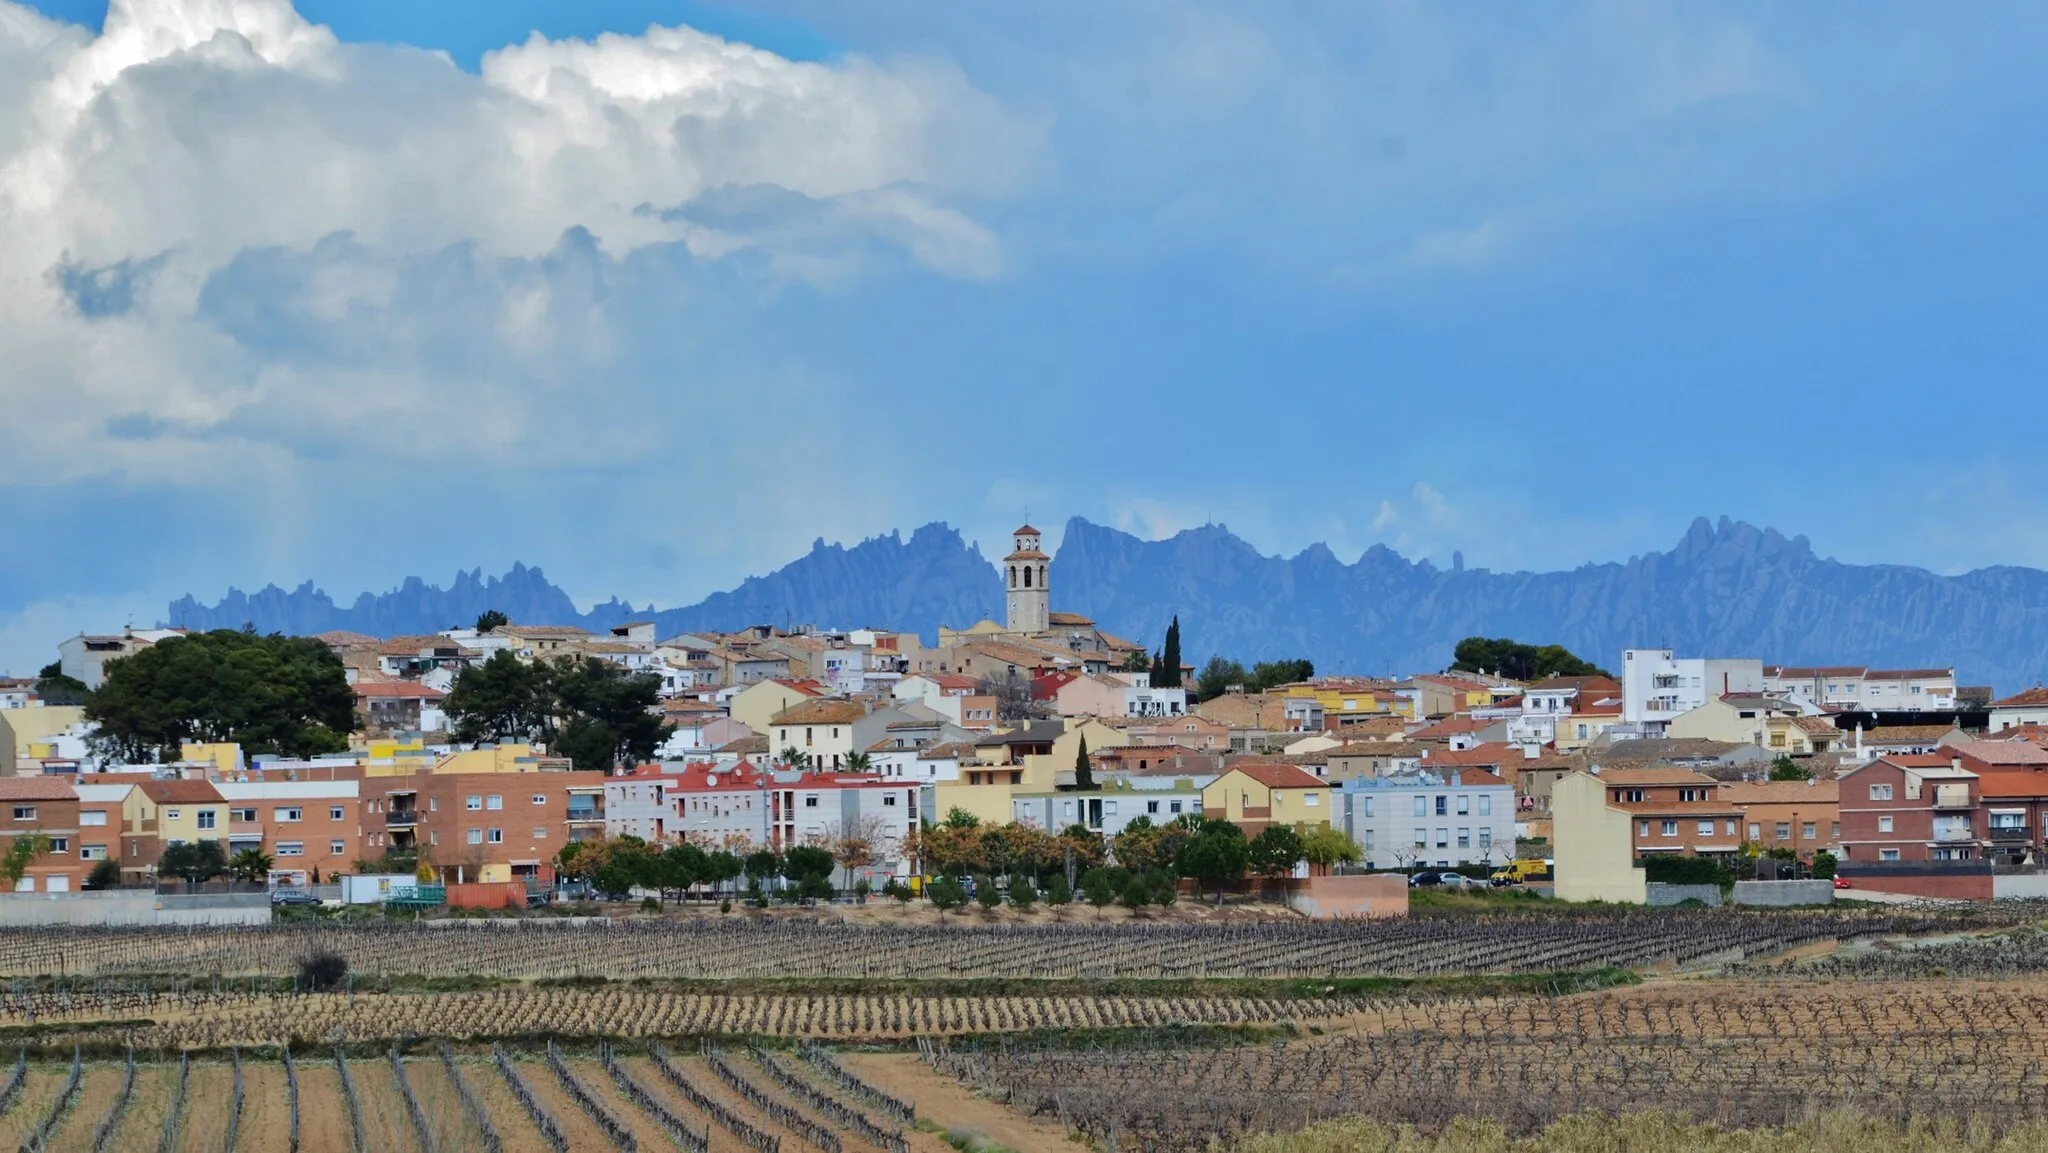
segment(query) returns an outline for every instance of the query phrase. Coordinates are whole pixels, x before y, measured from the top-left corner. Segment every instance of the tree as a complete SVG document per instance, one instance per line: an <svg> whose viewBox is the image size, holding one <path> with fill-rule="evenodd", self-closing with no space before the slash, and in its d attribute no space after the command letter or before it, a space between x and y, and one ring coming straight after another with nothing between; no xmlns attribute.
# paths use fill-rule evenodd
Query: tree
<svg viewBox="0 0 2048 1153"><path fill-rule="evenodd" d="M501 611L494 609L487 609L476 618L474 629L478 634L487 635L502 627L510 624L509 618Z"/></svg>
<svg viewBox="0 0 2048 1153"><path fill-rule="evenodd" d="M110 859L103 859L96 862L84 881L84 888L88 890L102 890L119 886L122 880L121 869L118 861Z"/></svg>
<svg viewBox="0 0 2048 1153"><path fill-rule="evenodd" d="M1034 697L1030 680L1011 672L1003 676L985 676L978 682L977 693L995 698L997 717L1001 720L1026 720L1051 718L1054 711L1053 702Z"/></svg>
<svg viewBox="0 0 2048 1153"><path fill-rule="evenodd" d="M1808 781L1814 779L1811 771L1797 763L1788 756L1782 754L1773 761L1769 775L1770 781Z"/></svg>
<svg viewBox="0 0 2048 1153"><path fill-rule="evenodd" d="M816 879L829 885L829 878L834 865L833 854L827 849L810 844L790 847L783 855L781 871L785 879L797 883L800 888L806 880Z"/></svg>
<svg viewBox="0 0 2048 1153"><path fill-rule="evenodd" d="M1086 871L1081 878L1081 888L1085 900L1099 910L1107 907L1115 902L1121 890L1114 872L1107 868L1099 867Z"/></svg>
<svg viewBox="0 0 2048 1153"><path fill-rule="evenodd" d="M1814 853L1812 861L1812 876L1816 879L1833 879L1837 872L1837 858L1831 852L1824 850L1819 850Z"/></svg>
<svg viewBox="0 0 2048 1153"><path fill-rule="evenodd" d="M757 885L761 882L778 876L781 871L781 860L773 850L764 848L749 853L742 859L742 868L750 882Z"/></svg>
<svg viewBox="0 0 2048 1153"><path fill-rule="evenodd" d="M36 696L47 706L74 706L84 704L91 693L84 683L63 673L61 662L53 662L39 670L35 685Z"/></svg>
<svg viewBox="0 0 2048 1153"><path fill-rule="evenodd" d="M1167 688L1180 687L1182 682L1182 659L1180 629L1176 613L1168 627L1161 656L1161 667L1159 675L1153 678L1153 686Z"/></svg>
<svg viewBox="0 0 2048 1153"><path fill-rule="evenodd" d="M957 879L950 877L941 877L926 888L926 895L933 905L943 912L964 905L968 899L966 891Z"/></svg>
<svg viewBox="0 0 2048 1153"><path fill-rule="evenodd" d="M985 911L993 911L1003 898L997 888L993 877L987 874L977 874L974 879L974 898Z"/></svg>
<svg viewBox="0 0 2048 1153"><path fill-rule="evenodd" d="M1271 879L1291 874L1296 864L1305 858L1302 837L1292 827L1273 823L1264 829L1246 845L1249 870Z"/></svg>
<svg viewBox="0 0 2048 1153"><path fill-rule="evenodd" d="M170 845L163 851L158 868L159 873L184 880L190 885L210 880L227 872L228 864L219 841L204 840Z"/></svg>
<svg viewBox="0 0 2048 1153"><path fill-rule="evenodd" d="M1328 825L1319 825L1312 828L1303 836L1301 845L1303 856L1315 871L1326 874L1333 865L1358 863L1363 853L1358 843L1338 828Z"/></svg>
<svg viewBox="0 0 2048 1153"><path fill-rule="evenodd" d="M853 752L845 758L843 765L844 770L851 773L867 773L872 771L872 757L867 751Z"/></svg>
<svg viewBox="0 0 2048 1153"><path fill-rule="evenodd" d="M970 829L977 828L980 824L980 819L975 814L961 807L955 806L950 808L945 819L945 826L954 829Z"/></svg>
<svg viewBox="0 0 2048 1153"><path fill-rule="evenodd" d="M1075 773L1075 790L1081 792L1091 792L1097 789L1092 773L1092 767L1085 735L1080 740L1076 756Z"/></svg>
<svg viewBox="0 0 2048 1153"><path fill-rule="evenodd" d="M854 871L871 865L874 861L873 832L878 831L879 821L872 818L869 824L877 828L873 831L865 829L836 840L831 849L832 857L843 870L848 888L852 886Z"/></svg>
<svg viewBox="0 0 2048 1153"><path fill-rule="evenodd" d="M1133 650L1126 657L1121 667L1124 672L1149 672L1153 667L1153 661L1147 653L1137 650Z"/></svg>
<svg viewBox="0 0 2048 1153"><path fill-rule="evenodd" d="M720 850L707 853L704 871L702 875L703 879L721 887L726 886L741 876L744 870L740 857L728 851Z"/></svg>
<svg viewBox="0 0 2048 1153"><path fill-rule="evenodd" d="M933 872L942 875L961 875L980 868L985 864L981 830L975 826L960 827L950 823L926 829L921 838L921 849Z"/></svg>
<svg viewBox="0 0 2048 1153"><path fill-rule="evenodd" d="M1218 907L1223 903L1223 886L1244 876L1249 863L1248 847L1240 832L1236 837L1220 831L1205 830L1186 842L1175 861L1176 872L1195 880L1199 885L1206 884L1214 888Z"/></svg>
<svg viewBox="0 0 2048 1153"><path fill-rule="evenodd" d="M1517 642L1509 638L1467 637L1454 647L1452 670L1470 672L1484 672L1519 681L1532 682L1555 676L1613 676L1596 666L1579 658L1560 645L1536 646Z"/></svg>
<svg viewBox="0 0 2048 1153"><path fill-rule="evenodd" d="M1232 686L1245 686L1249 679L1241 664L1215 655L1204 665L1197 678L1195 696L1198 701L1205 701L1224 695Z"/></svg>
<svg viewBox="0 0 2048 1153"><path fill-rule="evenodd" d="M228 863L228 869L237 880L252 883L267 880L274 859L253 846L236 852Z"/></svg>
<svg viewBox="0 0 2048 1153"><path fill-rule="evenodd" d="M1265 692L1279 686L1310 681L1315 675L1313 662L1307 659L1298 658L1269 662L1259 662L1254 666L1248 679L1247 692Z"/></svg>
<svg viewBox="0 0 2048 1153"><path fill-rule="evenodd" d="M5 891L11 892L16 888L30 866L36 858L51 851L51 840L42 832L27 832L16 835L7 852L0 856L0 879L5 881Z"/></svg>
<svg viewBox="0 0 2048 1153"><path fill-rule="evenodd" d="M1047 880L1044 892L1044 899L1047 905L1057 909L1071 903L1073 895L1064 872L1054 872Z"/></svg>
<svg viewBox="0 0 2048 1153"><path fill-rule="evenodd" d="M549 746L552 751L569 756L578 770L609 772L621 764L635 764L649 759L674 730L655 713L660 701L660 678L653 674L634 673L613 662L587 657L580 661L558 661L552 677L556 710L565 719L559 738Z"/></svg>
<svg viewBox="0 0 2048 1153"><path fill-rule="evenodd" d="M95 749L102 757L134 764L176 759L186 742L235 742L249 754L272 753L296 758L343 751L355 723L354 694L337 655L319 640L218 629L212 632L171 637L106 665L106 680L86 703L86 718L96 724Z"/></svg>
<svg viewBox="0 0 2048 1153"><path fill-rule="evenodd" d="M780 755L779 759L781 763L793 769L805 769L810 767L813 759L811 755L793 746L785 746Z"/></svg>
<svg viewBox="0 0 2048 1153"><path fill-rule="evenodd" d="M549 682L551 666L543 662L529 663L502 649L480 664L461 671L441 705L453 723L452 736L463 742L543 740L549 735L552 717L552 687Z"/></svg>
<svg viewBox="0 0 2048 1153"><path fill-rule="evenodd" d="M1010 875L1008 882L1008 898L1011 905L1022 912L1031 909L1037 897L1037 892L1030 877L1024 873L1018 872Z"/></svg>

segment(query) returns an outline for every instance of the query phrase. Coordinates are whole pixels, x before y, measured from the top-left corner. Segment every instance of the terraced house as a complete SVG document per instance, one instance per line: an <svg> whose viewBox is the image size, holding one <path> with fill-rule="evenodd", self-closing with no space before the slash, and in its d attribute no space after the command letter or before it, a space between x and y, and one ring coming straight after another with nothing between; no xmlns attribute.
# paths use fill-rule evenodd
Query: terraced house
<svg viewBox="0 0 2048 1153"><path fill-rule="evenodd" d="M1673 766L1606 770L1597 775L1607 793L1609 804L1630 814L1635 852L1638 856L1660 854L1723 856L1736 854L1741 845L1742 810L1719 796L1717 780L1692 770Z"/></svg>

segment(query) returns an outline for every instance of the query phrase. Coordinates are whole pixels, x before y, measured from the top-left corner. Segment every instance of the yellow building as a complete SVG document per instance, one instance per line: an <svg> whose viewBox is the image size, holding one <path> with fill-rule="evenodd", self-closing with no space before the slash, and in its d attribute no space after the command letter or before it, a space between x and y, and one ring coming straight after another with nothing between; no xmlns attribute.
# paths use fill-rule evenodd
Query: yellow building
<svg viewBox="0 0 2048 1153"><path fill-rule="evenodd" d="M955 807L971 813L986 824L1003 824L1013 820L1013 797L1020 794L1042 793L1073 784L1072 775L1083 739L1091 750L1124 744L1122 732L1089 718L1069 724L1055 734L1051 729L1059 722L1035 722L977 741L974 762L962 762L960 782L942 782L935 786L933 820L942 820Z"/></svg>
<svg viewBox="0 0 2048 1153"><path fill-rule="evenodd" d="M1788 755L1806 755L1815 751L1810 735L1800 722L1801 712L1795 704L1757 694L1730 694L1708 700L1703 704L1673 718L1667 724L1667 736L1674 738L1701 738L1727 743L1750 744Z"/></svg>
<svg viewBox="0 0 2048 1153"><path fill-rule="evenodd" d="M431 771L437 774L501 773L526 773L542 771L541 759L527 743L506 743L446 754L432 764Z"/></svg>
<svg viewBox="0 0 2048 1153"><path fill-rule="evenodd" d="M4 747L0 747L0 775L12 775L16 770L16 759L41 759L55 754L49 747L56 737L67 732L83 719L83 706L41 706L28 708L0 710L0 737L5 739Z"/></svg>
<svg viewBox="0 0 2048 1153"><path fill-rule="evenodd" d="M231 742L199 743L188 742L181 747L181 763L193 765L205 765L210 778L228 777L243 772L246 768L240 745Z"/></svg>
<svg viewBox="0 0 2048 1153"><path fill-rule="evenodd" d="M1559 900L1580 901L1597 900L1638 904L1648 901L1644 870L1634 865L1633 815L1608 803L1606 786L1598 776L1578 771L1559 780L1551 788L1551 808L1555 895Z"/></svg>
<svg viewBox="0 0 2048 1153"><path fill-rule="evenodd" d="M137 838L156 841L153 854L148 846L137 845L122 854L124 861L141 858L153 861L165 845L212 840L225 842L230 837L228 803L210 781L190 779L170 779L139 782L125 809L136 821L125 833L124 839Z"/></svg>
<svg viewBox="0 0 2048 1153"><path fill-rule="evenodd" d="M799 704L819 697L822 693L814 688L802 688L785 681L773 678L755 682L733 695L727 708L731 718L746 725L756 734L766 737L771 736L772 721L775 716Z"/></svg>
<svg viewBox="0 0 2048 1153"><path fill-rule="evenodd" d="M1280 763L1258 763L1233 766L1211 783L1202 792L1203 815L1236 823L1251 837L1270 824L1304 827L1331 824L1331 802L1329 785L1295 765Z"/></svg>
<svg viewBox="0 0 2048 1153"><path fill-rule="evenodd" d="M1389 712L1405 715L1410 703L1406 696L1386 691L1386 687L1375 682L1333 680L1284 686L1273 691L1284 698L1312 699L1321 705L1326 714L1351 713L1365 714Z"/></svg>

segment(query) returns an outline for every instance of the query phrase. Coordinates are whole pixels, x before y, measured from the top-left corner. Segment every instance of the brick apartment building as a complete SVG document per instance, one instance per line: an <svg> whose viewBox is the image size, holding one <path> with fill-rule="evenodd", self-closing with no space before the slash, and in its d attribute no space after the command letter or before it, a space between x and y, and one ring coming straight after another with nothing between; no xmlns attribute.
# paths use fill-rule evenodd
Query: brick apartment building
<svg viewBox="0 0 2048 1153"><path fill-rule="evenodd" d="M1980 777L1964 767L1960 755L1899 755L1874 760L1842 776L1839 780L1843 859L1863 863L1957 862L1980 860L1987 840L1988 816L1983 809Z"/></svg>
<svg viewBox="0 0 2048 1153"><path fill-rule="evenodd" d="M309 882L316 871L324 879L338 874L356 872L356 862L365 857L360 780L270 781L251 782L221 781L213 785L228 805L228 855L254 847L272 857L273 876L298 883Z"/></svg>
<svg viewBox="0 0 2048 1153"><path fill-rule="evenodd" d="M1598 774L1611 804L1631 814L1634 851L1638 856L1656 854L1723 856L1738 853L1742 839L1743 810L1720 796L1718 781L1689 769L1666 767L1609 770Z"/></svg>
<svg viewBox="0 0 2048 1153"><path fill-rule="evenodd" d="M0 854L10 850L19 838L36 833L48 839L47 850L32 859L12 891L20 893L63 893L80 891L88 866L79 859L79 799L67 780L54 777L0 777Z"/></svg>
<svg viewBox="0 0 2048 1153"><path fill-rule="evenodd" d="M374 859L393 851L412 851L449 881L501 881L546 876L561 848L569 842L597 838L605 832L605 775L597 772L539 771L533 772L418 773L363 779L364 856Z"/></svg>
<svg viewBox="0 0 2048 1153"><path fill-rule="evenodd" d="M1839 808L1840 786L1839 781L1813 781L1726 782L1719 784L1719 799L1741 809L1743 840L1765 850L1788 849L1806 858L1816 851L1837 852L1842 838Z"/></svg>

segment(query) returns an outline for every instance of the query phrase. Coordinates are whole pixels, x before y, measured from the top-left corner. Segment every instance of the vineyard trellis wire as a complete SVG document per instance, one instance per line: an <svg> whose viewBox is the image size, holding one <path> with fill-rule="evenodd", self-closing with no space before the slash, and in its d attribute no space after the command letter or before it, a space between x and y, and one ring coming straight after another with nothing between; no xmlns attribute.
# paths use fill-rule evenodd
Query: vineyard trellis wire
<svg viewBox="0 0 2048 1153"><path fill-rule="evenodd" d="M799 1047L799 1055L852 1095L887 1113L902 1125L911 1126L916 1125L916 1113L912 1104L883 1091L845 1069L831 1054L817 1045L805 1044Z"/></svg>
<svg viewBox="0 0 2048 1153"><path fill-rule="evenodd" d="M566 1093L612 1143L625 1153L637 1153L638 1146L636 1137L611 1111L607 1105L587 1088L563 1060L559 1049L553 1040L548 1040L545 1052L546 1063Z"/></svg>
<svg viewBox="0 0 2048 1153"><path fill-rule="evenodd" d="M861 1112L814 1088L797 1072L784 1064L778 1055L753 1047L749 1056L787 1093L799 1103L818 1111L839 1125L851 1130L869 1143L882 1148L888 1153L908 1153L908 1144L902 1132L883 1129Z"/></svg>
<svg viewBox="0 0 2048 1153"><path fill-rule="evenodd" d="M842 1153L842 1145L837 1136L827 1127L818 1124L793 1107L770 1096L726 1060L722 1051L706 1043L702 1052L703 1058L715 1075L749 1104L786 1128L791 1129L803 1140L827 1153Z"/></svg>
<svg viewBox="0 0 2048 1153"><path fill-rule="evenodd" d="M298 1153L300 1144L300 1089L295 1064L292 1057L289 1045L281 1045L279 1049L287 1088L288 1134L288 1153Z"/></svg>
<svg viewBox="0 0 2048 1153"><path fill-rule="evenodd" d="M223 1153L234 1153L243 1113L245 1096L244 1073L239 1049L231 1049L232 1083L231 1095L227 1114L223 1144Z"/></svg>
<svg viewBox="0 0 2048 1153"><path fill-rule="evenodd" d="M350 1125L350 1137L353 1153L367 1153L367 1129L360 1099L355 1088L344 1047L337 1043L335 1050L335 1058L338 1082Z"/></svg>
<svg viewBox="0 0 2048 1153"><path fill-rule="evenodd" d="M190 1077L190 1055L181 1051L179 1056L178 1069L170 1102L159 1134L158 1153L176 1153L184 1124Z"/></svg>
<svg viewBox="0 0 2048 1153"><path fill-rule="evenodd" d="M513 1095L543 1138L558 1153L567 1153L569 1144L558 1123L541 1103L518 1071L511 1056L502 1045L493 1045L492 1056L495 1065Z"/></svg>
<svg viewBox="0 0 2048 1153"><path fill-rule="evenodd" d="M21 1144L21 1153L43 1153L49 1140L75 1101L83 1076L82 1058L78 1050L74 1049L68 1076L44 1118Z"/></svg>
<svg viewBox="0 0 2048 1153"><path fill-rule="evenodd" d="M4 1084L0 1084L0 1117L4 1117L23 1091L28 1077L28 1065L25 1051L19 1053L10 1075Z"/></svg>
<svg viewBox="0 0 2048 1153"><path fill-rule="evenodd" d="M443 1041L439 1046L439 1055L446 1074L471 1121L479 1132L479 1145L484 1153L502 1153L502 1142L486 1108L462 1074L450 1045Z"/></svg>
<svg viewBox="0 0 2048 1153"><path fill-rule="evenodd" d="M720 1102L702 1091L675 1063L671 1053L661 1044L650 1047L650 1059L657 1072L696 1109L707 1114L717 1125L730 1133L743 1144L760 1153L780 1153L780 1138L756 1127Z"/></svg>
<svg viewBox="0 0 2048 1153"><path fill-rule="evenodd" d="M634 1080L618 1060L610 1042L600 1042L598 1053L600 1063L621 1093L655 1121L685 1153L709 1153L710 1144L709 1132L699 1133L692 1130L662 1102Z"/></svg>
<svg viewBox="0 0 2048 1153"><path fill-rule="evenodd" d="M403 1057L398 1046L389 1049L388 1057L394 1084L402 1099L418 1140L424 1153L438 1153L438 1146L433 1129L407 1074Z"/></svg>
<svg viewBox="0 0 2048 1153"><path fill-rule="evenodd" d="M131 1101L137 1072L133 1048L126 1052L123 1080L94 1130L92 1140L93 1153L105 1153Z"/></svg>

